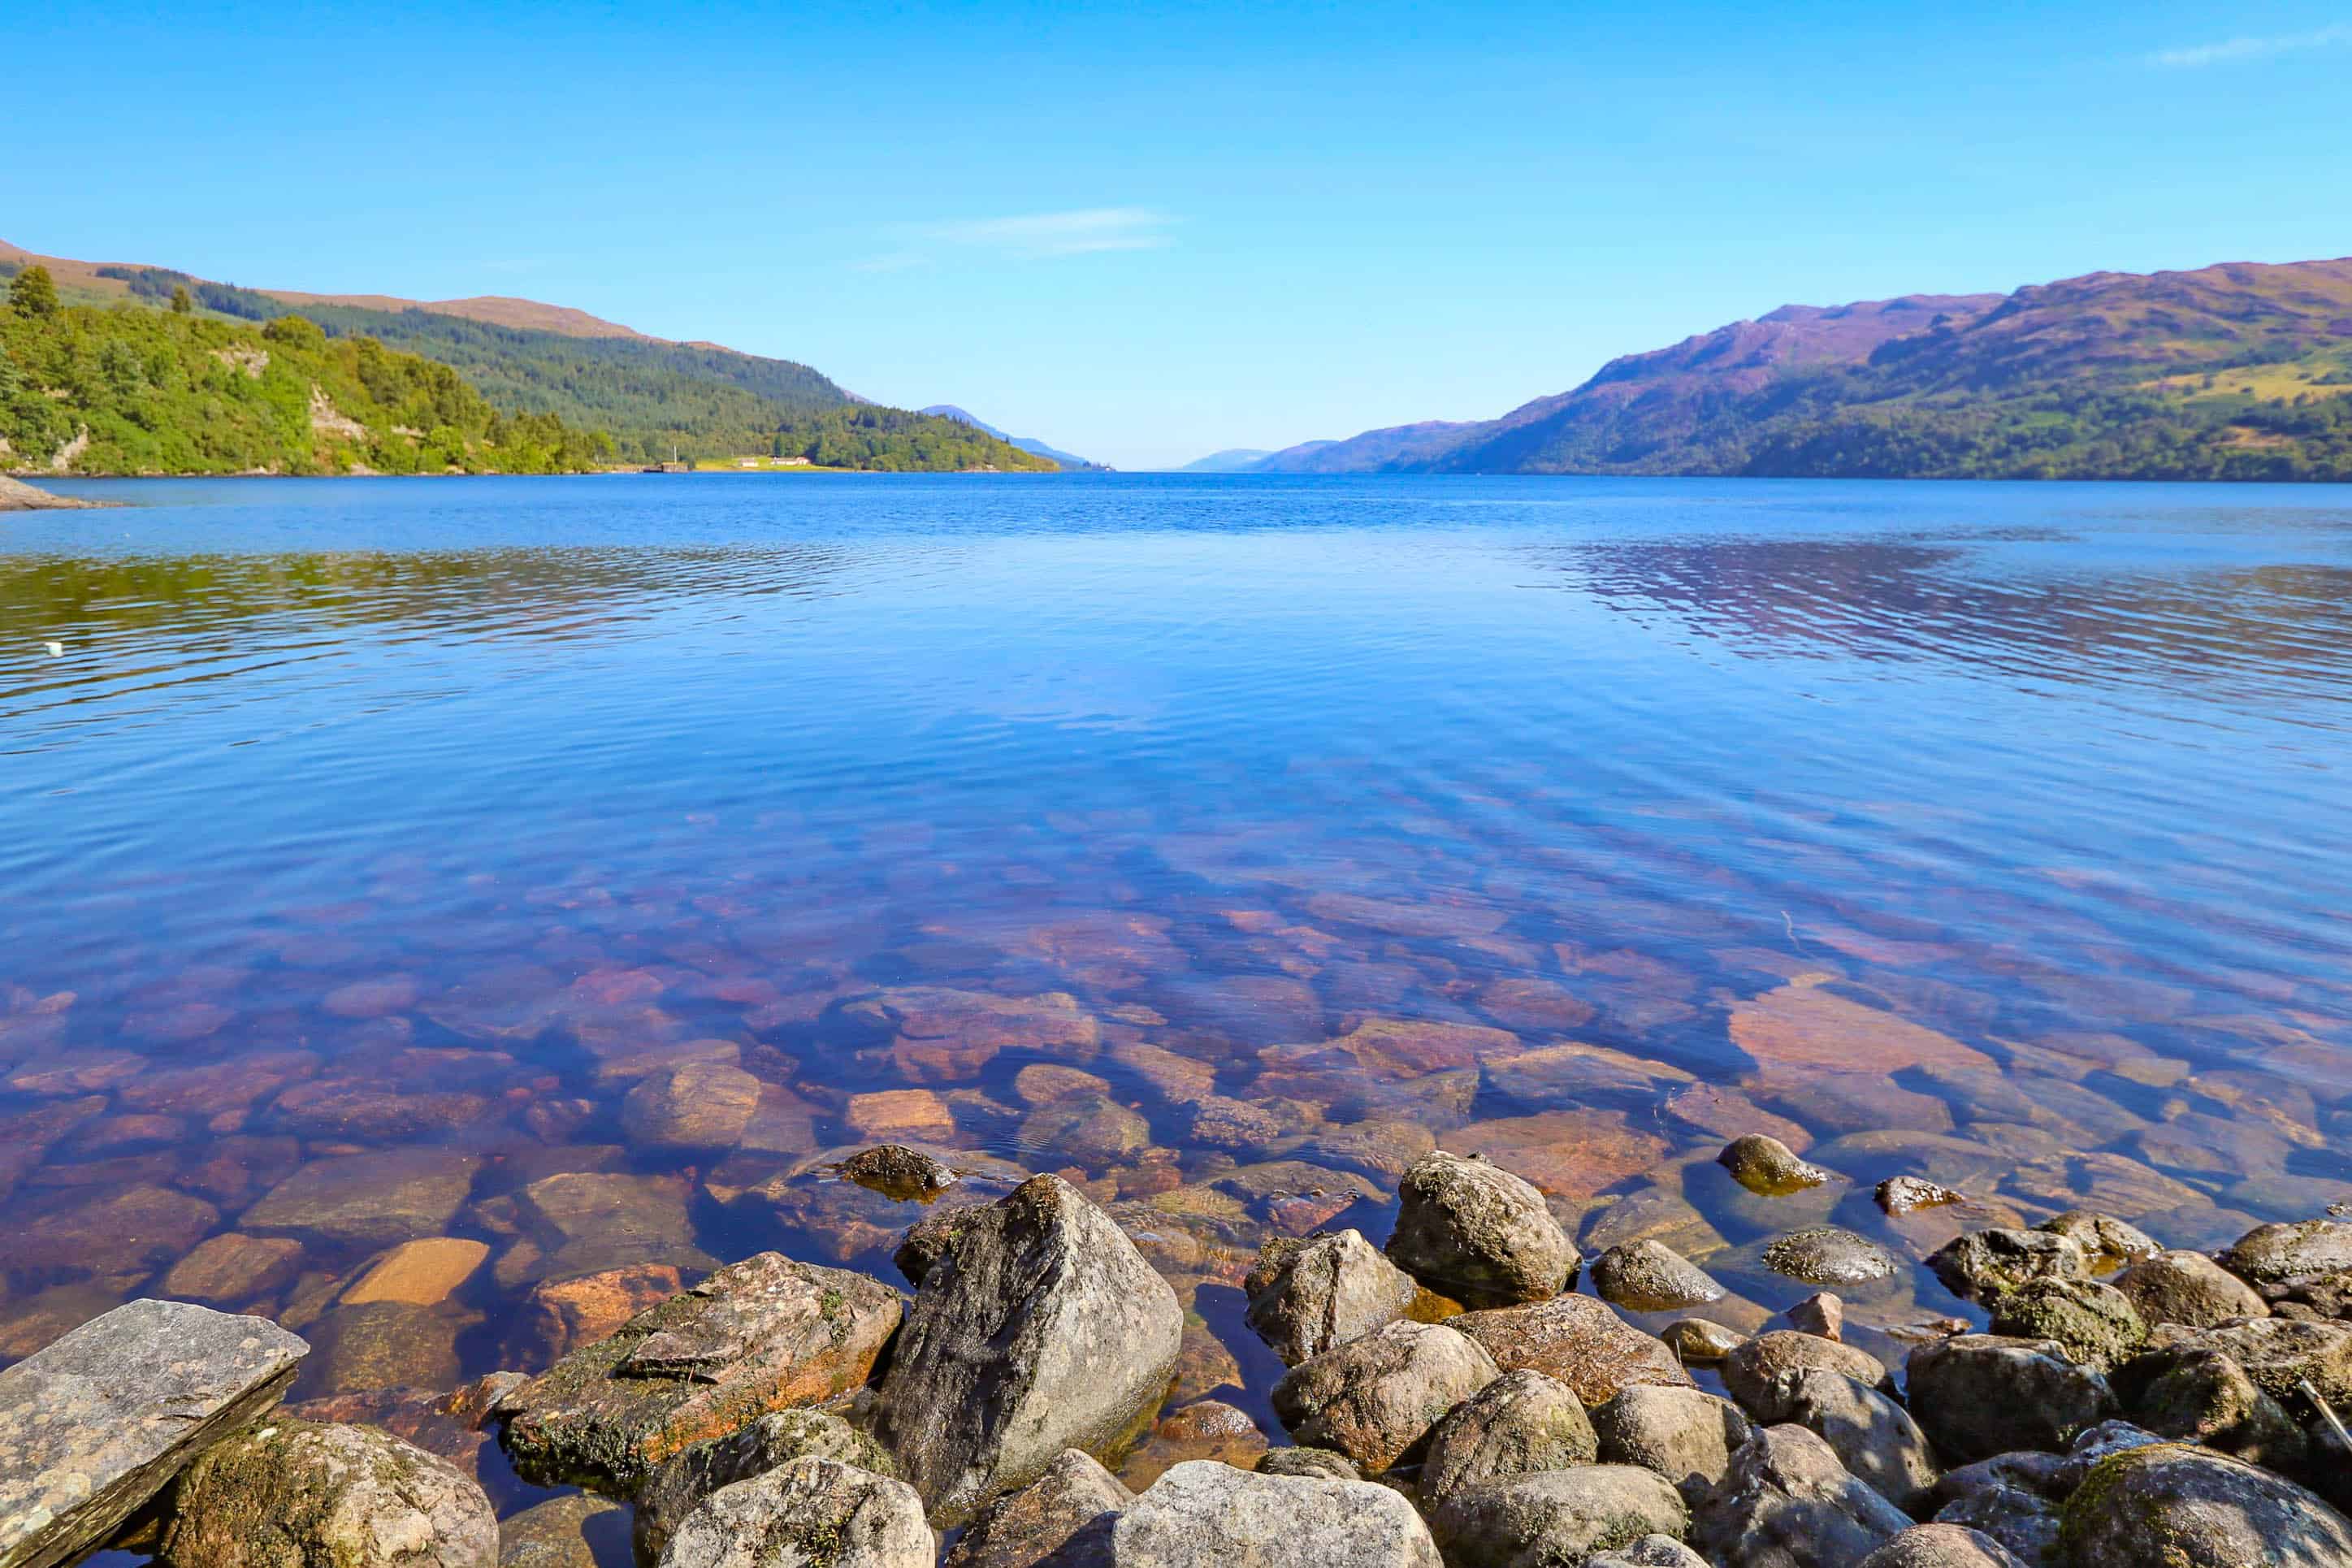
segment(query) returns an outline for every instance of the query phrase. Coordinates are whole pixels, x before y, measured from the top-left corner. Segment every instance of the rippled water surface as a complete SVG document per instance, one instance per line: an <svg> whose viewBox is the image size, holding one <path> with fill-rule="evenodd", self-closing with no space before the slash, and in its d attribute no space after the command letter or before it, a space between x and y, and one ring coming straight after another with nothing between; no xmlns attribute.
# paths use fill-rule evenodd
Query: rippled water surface
<svg viewBox="0 0 2352 1568"><path fill-rule="evenodd" d="M279 1316L316 1342L300 1393L320 1396L535 1366L627 1304L761 1246L879 1271L914 1209L828 1176L842 1150L887 1137L959 1152L979 1196L1013 1165L1085 1180L1199 1310L1182 1398L1213 1387L1255 1411L1278 1367L1240 1323L1237 1283L1260 1237L1337 1222L1384 1237L1395 1173L1431 1143L1485 1152L1538 1183L1589 1246L1656 1234L1718 1273L1745 1327L1804 1291L1755 1264L1761 1237L1825 1214L1916 1258L1958 1228L1954 1210L1886 1220L1868 1184L1912 1170L1969 1191L1971 1224L2089 1204L2193 1247L2352 1198L2352 495L2340 489L1435 479L634 478L583 480L158 482L81 487L131 509L0 518L0 1182L10 1194L0 1357L130 1295L173 1293ZM1747 1130L1772 1131L1854 1181L1776 1210L1727 1185L1711 1155ZM1878 1328L1959 1310L1923 1272L1853 1309Z"/></svg>

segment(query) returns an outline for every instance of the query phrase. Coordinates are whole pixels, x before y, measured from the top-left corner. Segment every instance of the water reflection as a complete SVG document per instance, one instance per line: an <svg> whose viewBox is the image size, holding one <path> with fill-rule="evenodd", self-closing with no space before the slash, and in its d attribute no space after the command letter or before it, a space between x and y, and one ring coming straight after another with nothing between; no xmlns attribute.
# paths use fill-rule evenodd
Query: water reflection
<svg viewBox="0 0 2352 1568"><path fill-rule="evenodd" d="M1182 1375L1262 1412L1270 1363L1234 1333L1234 1291L1261 1239L1336 1222L1381 1231L1397 1173L1433 1145L1485 1152L1536 1180L1588 1247L1654 1235L1738 1285L1724 1321L1750 1328L1790 1293L1750 1253L1789 1224L1829 1217L1918 1258L1951 1234L1960 1211L1878 1214L1869 1184L1911 1173L1968 1191L1972 1223L2096 1205L2187 1247L2352 1198L2352 963L2341 731L2350 551L2301 495L2255 531L2265 497L2130 494L2101 522L2077 488L1200 484L1147 480L1052 489L520 486L335 491L361 551L286 547L339 515L311 489L106 517L135 539L74 553L49 530L0 549L0 1192L18 1224L0 1242L0 1355L16 1356L113 1300L158 1290L275 1316L318 1343L301 1392L441 1421L381 1391L538 1365L712 1264L765 1245L882 1272L910 1205L832 1177L843 1152L884 1137L930 1148L974 1173L954 1203L1043 1167L1085 1184L1202 1312ZM1769 1131L1853 1181L1769 1204L1725 1181L1712 1153L1744 1131ZM1851 1310L1859 1335L1963 1308L1920 1271Z"/></svg>

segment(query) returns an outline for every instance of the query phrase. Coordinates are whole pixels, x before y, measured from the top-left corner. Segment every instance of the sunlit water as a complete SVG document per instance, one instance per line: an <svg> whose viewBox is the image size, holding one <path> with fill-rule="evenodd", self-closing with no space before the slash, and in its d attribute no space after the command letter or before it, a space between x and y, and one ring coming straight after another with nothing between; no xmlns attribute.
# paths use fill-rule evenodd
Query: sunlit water
<svg viewBox="0 0 2352 1568"><path fill-rule="evenodd" d="M299 1393L315 1395L542 1365L559 1342L525 1303L541 1282L615 1266L694 1270L764 1246L878 1271L915 1210L826 1176L840 1150L888 1135L1086 1180L1203 1315L1187 1379L1256 1411L1279 1368L1240 1323L1237 1282L1259 1237L1332 1222L1385 1237L1395 1170L1434 1139L1528 1173L1590 1243L1654 1229L1771 1310L1805 1291L1751 1266L1756 1240L1823 1214L1920 1257L1961 1220L1879 1215L1869 1185L1901 1170L1937 1174L2012 1221L2088 1202L2193 1247L2352 1198L2352 495L2341 489L1449 479L793 478L87 484L129 510L0 517L0 1181L11 1190L0 1353L15 1357L117 1300L151 1293L206 1238L231 1232L178 1278L220 1305L279 1315L318 1342ZM1730 1191L1707 1160L1751 1125L1811 1147L1854 1184L1774 1213ZM430 1236L484 1243L431 1254L403 1302L342 1300L386 1245ZM1922 1271L1856 1311L1881 1328L1961 1309ZM664 1119L661 1074L688 1060L737 1071ZM593 1216L564 1210L541 1183L597 1173ZM1381 1020L1472 1026L1397 1036Z"/></svg>

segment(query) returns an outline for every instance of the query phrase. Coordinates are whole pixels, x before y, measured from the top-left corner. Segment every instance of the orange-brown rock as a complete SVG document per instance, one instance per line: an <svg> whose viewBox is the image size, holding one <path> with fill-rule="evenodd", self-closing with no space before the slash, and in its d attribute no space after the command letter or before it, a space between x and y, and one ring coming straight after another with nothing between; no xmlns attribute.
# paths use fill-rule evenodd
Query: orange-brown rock
<svg viewBox="0 0 2352 1568"><path fill-rule="evenodd" d="M278 1237L259 1237L231 1231L203 1241L173 1267L161 1283L163 1296L219 1307L247 1303L291 1283L300 1266L303 1248L293 1240Z"/></svg>
<svg viewBox="0 0 2352 1568"><path fill-rule="evenodd" d="M625 1492L635 1489L656 1464L693 1442L732 1432L769 1411L815 1404L866 1383L876 1358L898 1327L904 1304L897 1292L863 1275L796 1262L765 1252L719 1270L694 1289L640 1314L610 1338L582 1347L499 1402L504 1445L524 1478L544 1484L591 1481Z"/></svg>
<svg viewBox="0 0 2352 1568"><path fill-rule="evenodd" d="M1670 1148L1664 1139L1633 1128L1622 1113L1579 1109L1473 1123L1447 1135L1446 1143L1455 1152L1481 1154L1549 1194L1584 1199L1662 1163Z"/></svg>
<svg viewBox="0 0 2352 1568"><path fill-rule="evenodd" d="M1571 1388L1590 1409L1606 1403L1625 1387L1636 1385L1694 1386L1693 1381L1665 1342L1626 1323L1608 1305L1591 1297L1570 1294L1531 1305L1472 1311L1446 1319L1446 1325L1479 1343L1504 1372L1531 1369L1555 1377Z"/></svg>
<svg viewBox="0 0 2352 1568"><path fill-rule="evenodd" d="M429 1307L447 1300L488 1258L488 1244L469 1238L435 1236L400 1244L375 1260L341 1297L342 1305L355 1306L382 1301Z"/></svg>
<svg viewBox="0 0 2352 1568"><path fill-rule="evenodd" d="M1809 975L1733 1006L1728 1029L1733 1042L1766 1068L1803 1068L1887 1074L1916 1067L1996 1068L1993 1058L1948 1036L1836 994Z"/></svg>
<svg viewBox="0 0 2352 1568"><path fill-rule="evenodd" d="M1558 984L1530 976L1496 980L1480 992L1479 1005L1487 1015L1507 1028L1525 1034L1565 1033L1583 1026L1596 1015L1592 1005Z"/></svg>
<svg viewBox="0 0 2352 1568"><path fill-rule="evenodd" d="M928 1089L910 1089L851 1095L845 1112L845 1125L860 1138L873 1140L921 1140L950 1137L956 1129L953 1114L940 1096Z"/></svg>
<svg viewBox="0 0 2352 1568"><path fill-rule="evenodd" d="M564 1279L542 1281L531 1289L521 1308L515 1334L509 1346L508 1360L533 1366L549 1364L579 1347L613 1334L637 1314L682 1292L686 1284L678 1268L667 1264L639 1264Z"/></svg>
<svg viewBox="0 0 2352 1568"><path fill-rule="evenodd" d="M940 987L898 987L843 1007L844 1016L894 1034L892 1051L902 1076L917 1083L949 1083L967 1080L1004 1048L1022 1047L1079 1060L1090 1059L1100 1048L1100 1023L1066 992L1018 997Z"/></svg>

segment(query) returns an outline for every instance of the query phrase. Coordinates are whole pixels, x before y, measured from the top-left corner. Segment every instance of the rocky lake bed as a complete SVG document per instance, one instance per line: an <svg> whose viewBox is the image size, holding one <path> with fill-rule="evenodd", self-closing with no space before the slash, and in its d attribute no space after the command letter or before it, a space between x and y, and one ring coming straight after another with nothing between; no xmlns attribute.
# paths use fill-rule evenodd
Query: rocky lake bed
<svg viewBox="0 0 2352 1568"><path fill-rule="evenodd" d="M2351 556L2326 498L2172 488L1228 483L1118 477L1024 491L972 483L72 485L121 510L14 513L0 535L0 1568L151 1558L184 1568L1021 1563L1811 1565L2342 1563L2352 1311L2352 836L2341 831Z"/></svg>

